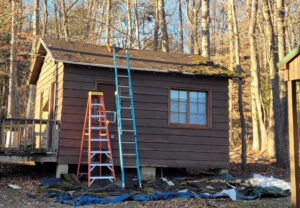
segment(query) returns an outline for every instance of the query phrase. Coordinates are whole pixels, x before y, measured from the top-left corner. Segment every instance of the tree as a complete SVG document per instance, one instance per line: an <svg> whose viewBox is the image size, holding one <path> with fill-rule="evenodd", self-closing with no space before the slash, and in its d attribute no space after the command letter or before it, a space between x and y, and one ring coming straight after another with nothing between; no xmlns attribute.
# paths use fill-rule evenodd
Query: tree
<svg viewBox="0 0 300 208"><path fill-rule="evenodd" d="M228 10L231 10L229 18L229 22L231 30L230 31L230 41L233 41L232 45L234 45L235 53L231 52L231 55L234 56L235 62L231 69L235 71L237 74L241 74L242 70L240 62L240 49L239 34L236 16L234 0L229 0L228 5ZM242 167L243 171L246 167L247 159L247 151L246 134L246 130L244 114L243 103L243 81L240 77L238 80L238 101L240 120L241 129L242 151Z"/></svg>
<svg viewBox="0 0 300 208"><path fill-rule="evenodd" d="M253 140L253 150L258 153L263 147L267 147L267 138L266 125L264 121L265 115L265 108L263 103L259 85L258 66L258 61L257 57L258 57L257 51L256 42L255 30L257 22L257 0L252 0L251 7L249 27L249 41L250 49L251 71L251 98L252 110Z"/></svg>
<svg viewBox="0 0 300 208"><path fill-rule="evenodd" d="M134 20L135 24L135 36L136 44L136 48L140 49L141 45L140 47L140 39L139 24L138 6L138 0L134 0L134 6L135 22Z"/></svg>
<svg viewBox="0 0 300 208"><path fill-rule="evenodd" d="M160 0L155 0L155 13L154 28L153 46L154 51L155 50L158 50L158 46L159 26L160 19L159 16L160 18L159 13L159 8L158 1Z"/></svg>
<svg viewBox="0 0 300 208"><path fill-rule="evenodd" d="M178 0L178 9L179 25L179 34L180 38L179 45L179 50L182 54L184 51L184 42L183 29L183 25L182 10L182 5L181 0Z"/></svg>
<svg viewBox="0 0 300 208"><path fill-rule="evenodd" d="M40 23L39 8L40 7L39 0L34 0L34 6L33 21L32 26L33 24L32 31L33 38L32 43L32 48L31 50L33 55L32 56L32 60L35 58L37 42L38 40L37 41L40 32L39 27ZM29 85L29 92L27 104L26 113L26 118L31 119L35 118L34 117L35 96L36 94L36 86L34 85ZM48 17L44 17L43 26L43 34L45 35L46 30L47 20ZM47 15L47 0L45 0L44 3L44 16Z"/></svg>
<svg viewBox="0 0 300 208"><path fill-rule="evenodd" d="M159 16L159 21L161 32L162 51L164 52L168 52L169 50L168 34L166 21L165 14L165 7L164 0L158 0Z"/></svg>
<svg viewBox="0 0 300 208"><path fill-rule="evenodd" d="M198 16L200 9L201 5L201 1L193 0L192 1L192 10L190 10L189 3L190 5L190 1L188 0L186 0L186 13L189 21L192 27L191 44L191 51L189 51L193 54L199 54L199 50L198 33Z"/></svg>
<svg viewBox="0 0 300 208"><path fill-rule="evenodd" d="M268 138L268 154L270 158L275 157L276 155L276 151L280 143L279 139L279 112L280 114L279 107L280 107L278 83L278 70L276 66L274 45L275 47L275 41L273 25L271 17L270 8L271 8L269 4L268 0L262 0L263 6L263 14L265 19L266 33L266 38L268 50L266 51L270 77L271 84L270 101L269 119Z"/></svg>
<svg viewBox="0 0 300 208"><path fill-rule="evenodd" d="M202 56L207 58L210 59L210 40L209 23L209 17L210 19L209 10L209 0L202 0L202 15L201 19L202 31L202 47L201 54Z"/></svg>
<svg viewBox="0 0 300 208"><path fill-rule="evenodd" d="M280 132L278 148L277 161L278 166L283 167L285 167L284 168L288 166L288 138L287 105L287 88L285 80L284 82L284 77L283 72L279 72L280 90L280 95L279 93L280 99L280 127L281 125ZM281 60L285 55L285 33L284 18L285 14L284 7L284 0L276 0L277 11L276 16L277 33L278 55L279 60Z"/></svg>
<svg viewBox="0 0 300 208"><path fill-rule="evenodd" d="M44 0L44 6L43 21L43 26L41 36L44 37L45 37L47 31L48 19L48 7L47 3L48 5L48 0Z"/></svg>
<svg viewBox="0 0 300 208"><path fill-rule="evenodd" d="M106 23L106 44L109 45L110 43L110 37L111 33L110 35L111 19L111 0L107 0L107 8Z"/></svg>
<svg viewBox="0 0 300 208"><path fill-rule="evenodd" d="M131 48L132 46L132 25L131 10L131 0L127 0L127 9L126 7L127 11L127 27L128 43L128 47Z"/></svg>
<svg viewBox="0 0 300 208"><path fill-rule="evenodd" d="M64 38L67 42L68 41L70 40L69 33L68 17L66 8L65 4L65 0L57 0L60 1L60 10L62 21L62 26L64 34Z"/></svg>
<svg viewBox="0 0 300 208"><path fill-rule="evenodd" d="M11 14L11 38L10 57L9 78L9 85L8 100L7 113L7 117L12 118L16 116L16 103L15 99L16 89L16 82L17 76L16 78L17 72L16 74L17 68L16 52L16 48L17 24L17 4L15 0L11 0L11 9L12 7Z"/></svg>

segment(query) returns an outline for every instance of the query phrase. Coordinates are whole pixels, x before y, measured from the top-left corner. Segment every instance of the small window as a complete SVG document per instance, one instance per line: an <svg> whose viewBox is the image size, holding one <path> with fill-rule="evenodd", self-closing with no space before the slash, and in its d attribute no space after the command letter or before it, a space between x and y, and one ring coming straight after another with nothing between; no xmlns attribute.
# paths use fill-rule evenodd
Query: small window
<svg viewBox="0 0 300 208"><path fill-rule="evenodd" d="M208 126L207 116L208 118L207 99L208 94L207 91L196 91L176 90L170 90L170 107L169 120L170 124L174 125L183 126Z"/></svg>

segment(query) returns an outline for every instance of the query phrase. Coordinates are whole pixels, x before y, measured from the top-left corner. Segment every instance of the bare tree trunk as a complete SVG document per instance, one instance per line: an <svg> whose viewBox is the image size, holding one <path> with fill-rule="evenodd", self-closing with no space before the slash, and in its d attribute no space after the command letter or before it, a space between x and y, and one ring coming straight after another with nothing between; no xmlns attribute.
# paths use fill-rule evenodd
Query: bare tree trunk
<svg viewBox="0 0 300 208"><path fill-rule="evenodd" d="M253 91L251 87L251 108L252 126L252 150L257 153L260 151L261 147L259 131L258 119L257 112L255 97L255 93L254 95Z"/></svg>
<svg viewBox="0 0 300 208"><path fill-rule="evenodd" d="M201 54L202 56L207 58L210 59L210 39L209 24L210 20L209 9L209 0L202 0L202 18L201 16L202 22L201 20L202 26L202 45Z"/></svg>
<svg viewBox="0 0 300 208"><path fill-rule="evenodd" d="M131 9L131 0L127 0L126 8L127 10L127 26L128 42L128 47L131 48L132 48L132 24Z"/></svg>
<svg viewBox="0 0 300 208"><path fill-rule="evenodd" d="M138 0L135 0L134 2L134 6L135 22L134 20L135 26L135 37L136 45L137 49L140 49L141 45L140 47L140 39L139 26L139 22L138 7Z"/></svg>
<svg viewBox="0 0 300 208"><path fill-rule="evenodd" d="M103 0L102 4L100 8L100 16L99 20L100 18L99 25L97 34L98 40L99 38L99 43L101 43L103 29L104 17L104 10L106 1L104 0Z"/></svg>
<svg viewBox="0 0 300 208"><path fill-rule="evenodd" d="M231 55L235 57L235 62L231 69L236 71L239 74L241 74L242 70L240 63L240 50L239 33L237 23L234 0L229 0L228 5L228 10L232 10L229 12L230 16L228 18L230 26L230 42L233 42L234 48L234 53L232 50ZM242 167L243 171L246 167L247 161L247 151L246 134L246 130L244 114L243 105L243 81L242 79L238 79L238 101L240 120L241 129L242 151L241 160L242 158Z"/></svg>
<svg viewBox="0 0 300 208"><path fill-rule="evenodd" d="M16 111L15 107L16 103L15 101L16 87L16 82L17 76L16 78L17 73L16 72L17 68L16 59L16 48L17 22L17 14L16 7L17 9L16 1L12 0L11 3L12 10L11 15L12 15L11 32L11 39L10 58L10 63L9 82L8 102L7 111L7 117L11 118L16 116Z"/></svg>
<svg viewBox="0 0 300 208"><path fill-rule="evenodd" d="M32 58L35 58L36 54L37 36L38 38L39 32L39 0L34 0L34 5L33 24L33 30L32 32L33 36L32 47L32 51L33 55ZM26 118L32 119L34 116L34 108L35 102L36 86L34 85L29 85L29 92L26 109ZM43 32L45 31L44 28L46 27L43 27ZM43 26L45 26L44 24ZM45 22L44 23L45 25Z"/></svg>
<svg viewBox="0 0 300 208"><path fill-rule="evenodd" d="M166 22L165 15L165 7L164 0L159 0L158 2L159 14L160 24L161 34L162 46L162 50L163 52L167 52L169 51L168 34Z"/></svg>
<svg viewBox="0 0 300 208"><path fill-rule="evenodd" d="M154 50L158 50L158 44L159 28L159 15L158 0L155 0L156 5L155 10L155 16L154 31L153 47Z"/></svg>
<svg viewBox="0 0 300 208"><path fill-rule="evenodd" d="M195 55L199 55L199 49L198 32L198 16L199 10L194 4L193 9L193 20L192 25L193 37L194 53Z"/></svg>
<svg viewBox="0 0 300 208"><path fill-rule="evenodd" d="M287 86L285 81L284 80L284 76L282 71L279 72L280 90L280 131L280 140L279 138L280 143L278 145L279 147L277 155L277 165L281 167L286 168L288 165L288 138L287 105ZM277 10L277 16L276 14L277 22L277 28L278 36L277 34L278 46L278 52L279 60L281 60L285 55L285 37L284 18L285 14L284 5L284 0L276 0Z"/></svg>
<svg viewBox="0 0 300 208"><path fill-rule="evenodd" d="M55 23L55 30L56 38L59 39L60 39L60 24L58 20L58 10L56 1L55 0L53 1L54 7Z"/></svg>
<svg viewBox="0 0 300 208"><path fill-rule="evenodd" d="M89 41L87 42L91 42L90 37L91 39L91 33L93 32L92 29L92 22L93 6L95 4L94 0L88 0L87 15L86 31L85 38L89 38Z"/></svg>
<svg viewBox="0 0 300 208"><path fill-rule="evenodd" d="M43 27L41 36L44 37L45 37L46 31L47 33L48 18L48 4L47 6L48 0L44 0L44 7L43 22Z"/></svg>
<svg viewBox="0 0 300 208"><path fill-rule="evenodd" d="M261 149L261 142L260 138L263 137L263 139L267 139L265 123L264 125L261 111L262 107L261 106L260 93L258 79L258 68L257 51L255 43L255 29L256 25L257 7L257 0L252 0L250 12L249 31L250 54L251 64L251 101L252 123L252 145L253 143L252 148L255 152L259 152ZM260 127L259 123L261 124L261 126Z"/></svg>
<svg viewBox="0 0 300 208"><path fill-rule="evenodd" d="M110 42L110 37L111 33L110 35L111 31L110 33L111 21L111 0L107 0L107 11L106 15L107 13L106 18L107 16L106 21L106 44L108 44L109 46Z"/></svg>
<svg viewBox="0 0 300 208"><path fill-rule="evenodd" d="M37 38L37 36L38 36L40 32L38 31L40 31L39 28L40 23L39 12L39 0L34 0L34 6L33 21L33 35L34 37L32 38Z"/></svg>
<svg viewBox="0 0 300 208"><path fill-rule="evenodd" d="M184 51L184 43L183 28L182 10L182 5L181 0L178 0L178 7L179 23L179 31L180 35L179 33L180 38L179 45L179 50L182 54Z"/></svg>
<svg viewBox="0 0 300 208"><path fill-rule="evenodd" d="M68 17L65 4L65 0L59 0L62 2L60 2L61 4L60 9L61 7L61 11L60 11L62 15L62 25L64 33L64 37L66 41L69 41L70 40L69 33L68 18Z"/></svg>
<svg viewBox="0 0 300 208"><path fill-rule="evenodd" d="M278 147L280 143L279 138L279 114L280 112L279 107L280 107L278 83L278 71L276 67L274 48L275 44L273 26L270 11L270 6L268 0L262 0L263 6L263 12L266 23L266 33L268 48L267 52L268 58L268 62L270 74L271 84L270 107L269 121L268 138L268 154L270 158L275 158Z"/></svg>
<svg viewBox="0 0 300 208"><path fill-rule="evenodd" d="M232 80L230 80L229 83L229 140L231 147L234 146L235 141L233 125L233 116L234 112L233 105L233 94L235 93L234 90L234 84ZM231 70L234 69L234 36L232 24L232 10L230 4L230 2L228 2L228 23L229 41L229 55L230 63L229 67Z"/></svg>
<svg viewBox="0 0 300 208"><path fill-rule="evenodd" d="M201 5L201 1L193 0L192 1L192 10L190 10L189 5L190 0L186 0L186 13L191 26L191 29L192 31L190 36L191 40L191 48L190 53L198 55L199 53L199 49L198 32L198 16L200 9Z"/></svg>

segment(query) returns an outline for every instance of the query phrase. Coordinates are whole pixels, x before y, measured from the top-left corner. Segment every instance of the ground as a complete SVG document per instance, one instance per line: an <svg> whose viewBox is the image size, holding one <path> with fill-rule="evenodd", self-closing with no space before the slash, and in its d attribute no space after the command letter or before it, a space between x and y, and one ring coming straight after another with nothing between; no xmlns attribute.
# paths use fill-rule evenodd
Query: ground
<svg viewBox="0 0 300 208"><path fill-rule="evenodd" d="M47 177L52 177L54 174L53 169L41 166L15 165L0 163L0 207L22 207L26 208L39 207L52 207L56 208L65 207L70 207L67 205L63 205L56 202L52 199L45 197L45 192L39 187L40 179ZM247 201L241 201L233 202L228 199L207 200L199 199L177 199L166 201L136 202L126 202L118 204L84 206L87 207L134 207L176 207L216 207L220 208L231 207L263 207L279 208L290 207L290 200L289 196L284 198L264 198L259 200ZM251 170L257 173L269 175L275 175L282 178L288 178L287 171L275 167L269 164L259 164L250 164L248 168L248 172L242 172L239 168L239 164L232 164L230 169L231 173L235 175L244 173L245 175ZM20 186L21 189L17 190L8 187L9 184L14 184Z"/></svg>

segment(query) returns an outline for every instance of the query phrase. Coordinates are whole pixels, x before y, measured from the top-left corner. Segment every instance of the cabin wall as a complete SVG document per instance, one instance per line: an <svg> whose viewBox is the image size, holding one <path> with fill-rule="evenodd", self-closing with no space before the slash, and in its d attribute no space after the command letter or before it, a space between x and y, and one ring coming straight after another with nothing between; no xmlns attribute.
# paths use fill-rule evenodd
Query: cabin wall
<svg viewBox="0 0 300 208"><path fill-rule="evenodd" d="M60 114L61 112L62 104L61 100L56 99L62 96L63 82L63 63L56 63L51 60L48 56L46 56L37 82L36 87L35 107L34 118L37 119L49 119L50 113L51 111L54 112L55 118L56 120L60 120L61 116ZM51 107L51 100L53 100L53 104Z"/></svg>
<svg viewBox="0 0 300 208"><path fill-rule="evenodd" d="M214 168L228 168L229 164L228 118L228 79L224 78L213 78L164 73L159 73L136 71L132 71L132 76L135 110L137 127L140 162L142 166L165 167L191 167ZM61 97L63 106L62 111L58 162L64 164L76 164L78 157L83 123L88 91L95 89L95 82L103 82L114 83L114 74L112 69L72 65L65 64L63 82L63 97ZM211 128L199 129L176 128L168 126L168 109L169 91L170 87L196 89L202 88L211 90L211 99L212 123ZM110 132L112 139L113 152L115 165L119 165L119 159L116 124L110 124Z"/></svg>
<svg viewBox="0 0 300 208"><path fill-rule="evenodd" d="M288 67L289 79L294 80L299 80L300 78L300 55L297 56L292 60L288 63Z"/></svg>

